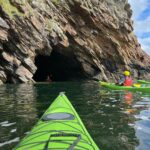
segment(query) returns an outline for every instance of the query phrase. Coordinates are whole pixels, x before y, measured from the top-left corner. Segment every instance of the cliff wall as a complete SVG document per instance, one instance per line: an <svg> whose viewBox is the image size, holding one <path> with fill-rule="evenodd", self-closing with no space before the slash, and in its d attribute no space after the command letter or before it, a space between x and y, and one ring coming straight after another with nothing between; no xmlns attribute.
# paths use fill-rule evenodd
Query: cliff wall
<svg viewBox="0 0 150 150"><path fill-rule="evenodd" d="M0 0L0 82L2 83L11 82L9 83L31 82L36 78L39 64L36 66L36 61L38 57L44 57L50 62L43 66L43 68L47 68L46 77L50 72L59 79L59 68L62 68L62 73L70 79L70 76L88 78L94 77L100 79L108 80L117 78L119 73L126 69L130 69L135 77L138 75L138 70L144 70L143 76L148 77L150 72L150 58L141 48L133 31L133 23L131 19L132 11L127 0Z"/></svg>

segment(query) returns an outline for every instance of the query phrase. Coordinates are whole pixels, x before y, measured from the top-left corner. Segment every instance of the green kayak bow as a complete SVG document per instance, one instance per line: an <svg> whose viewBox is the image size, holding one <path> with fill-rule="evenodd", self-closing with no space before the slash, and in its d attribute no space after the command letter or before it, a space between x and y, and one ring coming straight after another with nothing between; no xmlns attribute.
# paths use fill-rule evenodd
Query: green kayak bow
<svg viewBox="0 0 150 150"><path fill-rule="evenodd" d="M100 81L101 86L103 86L110 89L115 90L122 90L135 91L146 92L150 93L150 86L142 87L141 85L141 87L127 86L120 86L113 83L102 82Z"/></svg>
<svg viewBox="0 0 150 150"><path fill-rule="evenodd" d="M79 116L68 99L65 95L65 94L61 93L54 101L41 118L31 131L17 146L14 150L66 150L99 150L99 149L92 139L82 122Z"/></svg>

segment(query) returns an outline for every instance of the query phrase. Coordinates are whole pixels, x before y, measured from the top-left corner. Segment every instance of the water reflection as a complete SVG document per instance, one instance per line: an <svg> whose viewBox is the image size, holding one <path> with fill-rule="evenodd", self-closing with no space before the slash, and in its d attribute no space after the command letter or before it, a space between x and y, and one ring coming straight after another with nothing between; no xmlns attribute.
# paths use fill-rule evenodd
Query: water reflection
<svg viewBox="0 0 150 150"><path fill-rule="evenodd" d="M136 107L136 109L138 113L134 115L136 119L135 125L134 127L136 131L136 135L140 142L140 143L136 148L136 150L149 150L150 146L150 94L148 95L144 95L144 93L141 97L141 101L136 102L133 106L135 109Z"/></svg>
<svg viewBox="0 0 150 150"><path fill-rule="evenodd" d="M99 147L103 150L149 150L150 144L150 94L135 93L131 92L123 91L110 91L102 88L95 82L60 82L54 83L49 84L43 84L29 85L25 84L17 85L6 85L0 86L0 116L1 114L0 123L0 149L5 150L9 150L13 148L17 143L33 126L58 94L59 92L64 91L79 114L85 125L92 137Z"/></svg>
<svg viewBox="0 0 150 150"><path fill-rule="evenodd" d="M121 149L132 150L149 150L150 144L150 96L149 94L135 93L124 91L120 92L116 91L113 92L107 91L107 93L101 93L100 95L102 103L105 107L101 108L99 112L101 112L105 117L105 122L107 119L107 123L102 123L106 126L102 127L104 128L102 132L107 135L105 139L108 143L108 145L107 146L102 143L103 147L103 149L115 149L113 150L119 149L120 145ZM109 127L112 126L111 128Z"/></svg>
<svg viewBox="0 0 150 150"><path fill-rule="evenodd" d="M131 105L132 105L133 100L133 96L132 93L117 92L113 92L107 93L109 92L105 93L101 93L100 95L100 99L101 107L96 111L98 111L100 115L99 118L101 126L99 128L100 132L103 136L102 135L99 139L100 144L101 142L101 149L117 150L122 149L122 150L135 149L135 148L138 144L138 140L135 135L135 131L133 127L128 125L129 123L133 123L135 120L133 115L130 115L130 113L126 113L127 111L131 112L129 110Z"/></svg>
<svg viewBox="0 0 150 150"><path fill-rule="evenodd" d="M0 121L0 149L10 150L16 143L17 142L19 141L20 137L24 136L24 132L28 130L32 126L27 126L25 125L31 123L29 124L33 125L37 117L37 110L35 100L36 102L36 91L33 85L19 84L21 85L4 85L0 87L0 116L1 114Z"/></svg>

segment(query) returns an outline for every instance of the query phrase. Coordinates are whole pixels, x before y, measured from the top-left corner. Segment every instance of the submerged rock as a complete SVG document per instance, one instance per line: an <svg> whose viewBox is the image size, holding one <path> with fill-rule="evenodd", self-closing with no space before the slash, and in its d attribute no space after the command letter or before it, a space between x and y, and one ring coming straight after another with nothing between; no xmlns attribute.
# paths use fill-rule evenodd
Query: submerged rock
<svg viewBox="0 0 150 150"><path fill-rule="evenodd" d="M13 82L13 83L33 81L33 77L36 73L37 68L36 66L35 59L40 55L45 56L49 56L49 64L54 64L53 66L47 67L48 64L43 65L42 73L47 75L52 73L54 77L57 73L57 79L58 75L62 76L62 74L72 76L72 75L84 78L90 78L94 77L105 80L114 79L119 75L115 73L121 72L126 69L128 69L134 72L134 76L138 76L138 70L144 70L143 76L148 77L150 72L150 58L141 48L133 31L133 23L131 19L132 11L127 1L128 0L115 1L117 0L88 0L84 1L80 0L68 0L70 1L62 0L25 0L1 0L0 3L0 82ZM55 53L56 62L54 62L52 53ZM61 59L59 59L60 55L61 55Z"/></svg>

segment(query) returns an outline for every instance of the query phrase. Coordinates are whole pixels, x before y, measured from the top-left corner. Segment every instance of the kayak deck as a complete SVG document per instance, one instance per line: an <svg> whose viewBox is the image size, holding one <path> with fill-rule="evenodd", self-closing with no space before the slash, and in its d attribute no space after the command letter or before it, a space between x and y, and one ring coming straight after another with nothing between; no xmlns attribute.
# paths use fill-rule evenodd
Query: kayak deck
<svg viewBox="0 0 150 150"><path fill-rule="evenodd" d="M146 87L140 87L126 86L122 86L116 85L113 83L101 82L100 80L100 84L105 87L113 90L122 90L135 91L146 92L150 93L150 86Z"/></svg>
<svg viewBox="0 0 150 150"><path fill-rule="evenodd" d="M32 130L18 145L14 150L49 150L47 149L54 150L61 150L59 149L68 150L74 150L72 149L79 150L99 150L99 149L90 136L86 129L77 113L71 104L68 99L64 94L60 94L54 101L41 118L38 122L37 124Z"/></svg>

